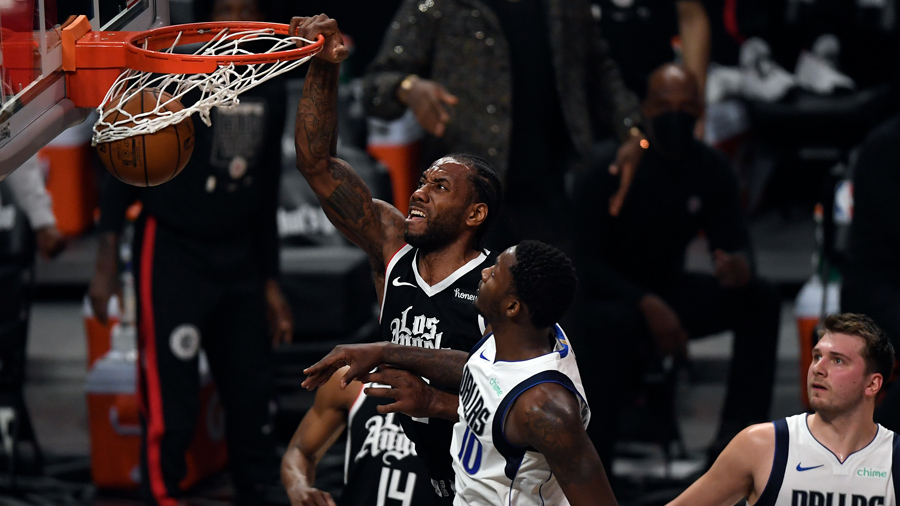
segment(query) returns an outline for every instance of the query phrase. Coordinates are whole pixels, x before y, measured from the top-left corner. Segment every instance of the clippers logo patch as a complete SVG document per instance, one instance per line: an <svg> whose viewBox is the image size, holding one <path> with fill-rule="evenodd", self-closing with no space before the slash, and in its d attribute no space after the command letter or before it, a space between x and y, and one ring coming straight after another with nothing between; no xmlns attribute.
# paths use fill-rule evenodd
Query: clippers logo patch
<svg viewBox="0 0 900 506"><path fill-rule="evenodd" d="M170 348L173 354L178 358L186 361L194 358L198 354L200 343L200 333L197 327L191 324L184 324L175 328L170 335Z"/></svg>

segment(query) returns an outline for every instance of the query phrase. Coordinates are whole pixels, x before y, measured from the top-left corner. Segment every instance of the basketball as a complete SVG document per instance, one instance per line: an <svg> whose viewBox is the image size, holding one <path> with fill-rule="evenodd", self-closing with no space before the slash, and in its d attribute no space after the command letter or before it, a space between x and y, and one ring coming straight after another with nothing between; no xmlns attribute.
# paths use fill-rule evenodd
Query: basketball
<svg viewBox="0 0 900 506"><path fill-rule="evenodd" d="M141 134L114 141L98 143L96 148L102 162L108 171L121 181L134 186L155 186L169 181L180 173L190 158L194 147L194 126L190 116L180 122L153 133ZM141 113L153 111L159 99L163 111L177 112L183 109L183 105L167 93L150 87L133 96L123 105L119 105L122 99L111 101L103 113L110 112L109 123L119 121ZM125 126L133 126L134 122L128 122Z"/></svg>

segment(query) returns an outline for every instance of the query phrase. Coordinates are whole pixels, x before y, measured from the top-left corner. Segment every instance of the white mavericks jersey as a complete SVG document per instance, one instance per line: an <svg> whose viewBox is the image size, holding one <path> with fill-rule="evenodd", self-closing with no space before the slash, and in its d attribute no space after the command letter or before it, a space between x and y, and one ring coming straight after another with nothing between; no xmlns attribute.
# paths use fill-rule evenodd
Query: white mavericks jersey
<svg viewBox="0 0 900 506"><path fill-rule="evenodd" d="M573 392L580 404L583 424L587 426L590 415L574 354L561 328L556 324L552 329L556 340L552 353L523 361L495 361L496 346L493 334L487 336L475 346L464 368L460 385L459 420L454 426L450 451L454 469L456 495L453 505L569 505L544 456L530 447L513 447L505 438L503 426L508 410L521 393L538 384L548 382L558 383Z"/></svg>
<svg viewBox="0 0 900 506"><path fill-rule="evenodd" d="M893 432L878 424L876 436L867 446L849 455L843 463L811 434L807 424L807 414L803 413L774 422L776 435L775 456L770 476L756 506L893 506L897 505L898 466L898 438Z"/></svg>

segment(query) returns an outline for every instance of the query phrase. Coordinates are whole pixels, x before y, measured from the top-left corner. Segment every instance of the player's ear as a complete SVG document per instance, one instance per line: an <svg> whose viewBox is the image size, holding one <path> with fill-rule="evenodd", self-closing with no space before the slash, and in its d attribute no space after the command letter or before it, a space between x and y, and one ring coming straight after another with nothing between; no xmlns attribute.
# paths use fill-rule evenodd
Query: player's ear
<svg viewBox="0 0 900 506"><path fill-rule="evenodd" d="M508 318L512 319L516 316L523 310L523 306L517 297L508 297L507 300L505 310Z"/></svg>
<svg viewBox="0 0 900 506"><path fill-rule="evenodd" d="M865 395L875 397L881 390L883 386L883 376L879 373L874 373L869 375L866 386L865 391Z"/></svg>
<svg viewBox="0 0 900 506"><path fill-rule="evenodd" d="M469 226L476 227L480 226L487 218L488 214L488 206L484 203L475 203L470 206L470 211L466 221Z"/></svg>

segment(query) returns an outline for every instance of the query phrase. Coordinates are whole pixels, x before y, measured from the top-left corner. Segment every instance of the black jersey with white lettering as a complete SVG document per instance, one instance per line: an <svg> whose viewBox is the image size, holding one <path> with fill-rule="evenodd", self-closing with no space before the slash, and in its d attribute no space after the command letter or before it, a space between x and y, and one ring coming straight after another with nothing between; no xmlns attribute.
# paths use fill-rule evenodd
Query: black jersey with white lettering
<svg viewBox="0 0 900 506"><path fill-rule="evenodd" d="M387 267L380 319L382 339L398 344L428 348L447 348L469 352L481 339L484 332L484 320L475 312L474 303L482 269L493 265L497 256L486 251L437 284L431 287L420 276L417 269L417 249L405 244L392 258ZM453 422L436 418L414 419L403 416L401 421L408 437L416 443L419 455L427 464L431 478L440 481L434 485L442 495L449 493L449 485L453 483L452 463L449 452Z"/></svg>
<svg viewBox="0 0 900 506"><path fill-rule="evenodd" d="M377 405L392 403L392 399L366 396L361 390L349 412L344 477L345 486L339 503L343 506L431 506L436 504L437 498L434 493L423 461L416 456L415 445L406 437L395 414L380 415L376 409Z"/></svg>

